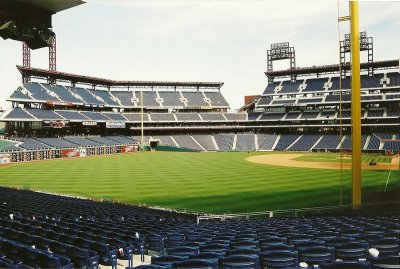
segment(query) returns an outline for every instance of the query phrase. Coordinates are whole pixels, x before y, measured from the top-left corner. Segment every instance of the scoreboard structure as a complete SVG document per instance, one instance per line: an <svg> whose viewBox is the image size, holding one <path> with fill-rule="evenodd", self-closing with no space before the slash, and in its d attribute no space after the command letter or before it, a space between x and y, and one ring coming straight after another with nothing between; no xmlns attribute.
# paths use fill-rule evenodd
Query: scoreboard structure
<svg viewBox="0 0 400 269"><path fill-rule="evenodd" d="M267 71L272 73L273 69L273 63L274 61L285 60L289 60L290 62L290 70L292 70L296 69L295 50L293 46L290 46L289 42L283 42L279 43L272 43L270 49L267 50ZM292 74L291 78L292 82L296 80L296 75ZM269 77L269 82L273 82L273 77Z"/></svg>

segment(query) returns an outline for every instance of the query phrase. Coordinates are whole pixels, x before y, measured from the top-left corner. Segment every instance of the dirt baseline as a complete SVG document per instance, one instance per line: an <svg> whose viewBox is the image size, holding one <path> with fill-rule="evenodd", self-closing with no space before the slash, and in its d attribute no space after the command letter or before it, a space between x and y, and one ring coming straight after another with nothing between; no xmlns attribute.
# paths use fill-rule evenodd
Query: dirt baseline
<svg viewBox="0 0 400 269"><path fill-rule="evenodd" d="M293 160L296 158L307 155L307 153L291 153L287 154L270 154L247 157L246 160L255 163L272 165L279 166L291 167L306 168L329 169L340 169L341 167L340 162L312 162ZM361 168L364 170L399 170L399 157L393 157L391 163L379 163L375 166L371 166L365 163L362 164ZM343 163L343 169L351 169L351 163Z"/></svg>

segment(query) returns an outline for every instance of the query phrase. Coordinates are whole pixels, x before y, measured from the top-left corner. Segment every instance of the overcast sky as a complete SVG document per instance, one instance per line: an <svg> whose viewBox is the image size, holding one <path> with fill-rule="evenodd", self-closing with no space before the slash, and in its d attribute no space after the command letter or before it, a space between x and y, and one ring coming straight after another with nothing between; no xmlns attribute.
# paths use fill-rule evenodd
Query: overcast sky
<svg viewBox="0 0 400 269"><path fill-rule="evenodd" d="M338 54L337 1L257 1L253 0L233 1L185 1L87 0L87 4L56 14L53 18L54 30L57 34L57 70L67 72L119 80L214 81L225 83L221 90L232 108L236 109L243 105L245 95L261 94L267 84L266 69L266 51L271 43L287 41L296 49L297 66L332 64L338 63ZM398 59L400 54L400 2L362 1L360 5L360 30L366 30L374 39L375 60ZM5 100L20 83L21 78L15 66L22 63L22 45L15 41L0 39L0 107L7 108L11 105ZM48 49L41 49L32 52L32 67L48 68ZM348 2L341 2L340 15L347 15ZM343 34L348 32L348 23L342 23L340 29ZM281 68L288 68L288 62L282 62L275 66ZM363 52L362 61L366 61L366 56Z"/></svg>

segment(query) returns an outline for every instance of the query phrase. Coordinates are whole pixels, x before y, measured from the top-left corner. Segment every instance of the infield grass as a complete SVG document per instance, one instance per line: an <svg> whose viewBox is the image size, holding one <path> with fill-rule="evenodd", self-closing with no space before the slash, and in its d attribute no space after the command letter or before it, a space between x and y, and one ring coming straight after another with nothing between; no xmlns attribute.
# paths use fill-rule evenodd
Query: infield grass
<svg viewBox="0 0 400 269"><path fill-rule="evenodd" d="M82 158L21 163L0 167L0 185L18 187L95 198L111 198L115 200L136 204L143 204L201 212L230 213L296 208L339 204L340 170L331 170L283 167L252 163L245 160L248 154L237 152L198 153L158 152L125 154ZM368 201L372 192L384 190L389 171L363 171L363 189L364 201ZM344 204L349 204L351 195L351 170L343 170ZM400 171L392 171L387 190L398 189L400 184Z"/></svg>

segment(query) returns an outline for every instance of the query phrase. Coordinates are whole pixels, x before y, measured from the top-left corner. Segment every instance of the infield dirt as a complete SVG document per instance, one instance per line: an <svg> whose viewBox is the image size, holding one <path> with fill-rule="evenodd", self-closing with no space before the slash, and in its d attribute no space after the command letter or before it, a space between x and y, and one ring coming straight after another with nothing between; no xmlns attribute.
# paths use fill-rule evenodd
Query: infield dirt
<svg viewBox="0 0 400 269"><path fill-rule="evenodd" d="M251 162L270 165L290 167L306 168L327 169L340 169L341 167L344 169L351 169L351 163L329 162L309 162L305 161L293 160L296 158L301 157L306 155L306 153L295 153L291 154L270 154L247 157L246 160ZM379 163L375 166L371 166L365 163L362 164L361 168L364 170L399 170L400 163L399 165L400 157L393 157L391 163Z"/></svg>

